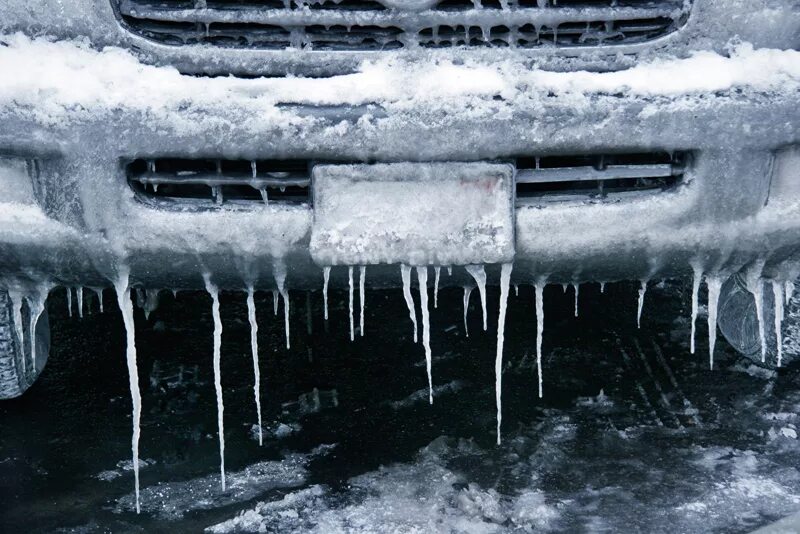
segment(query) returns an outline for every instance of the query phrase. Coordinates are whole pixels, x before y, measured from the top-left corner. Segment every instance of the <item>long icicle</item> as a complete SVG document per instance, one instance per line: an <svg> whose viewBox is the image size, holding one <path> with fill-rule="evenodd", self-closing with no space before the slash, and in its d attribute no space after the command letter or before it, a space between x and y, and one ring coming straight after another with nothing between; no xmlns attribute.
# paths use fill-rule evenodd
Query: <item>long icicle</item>
<svg viewBox="0 0 800 534"><path fill-rule="evenodd" d="M9 290L8 293L11 300L13 309L12 311L13 321L19 344L20 352L24 355L21 359L23 376L27 376L27 360L24 356L25 339L22 312L23 296L21 291L17 290Z"/></svg>
<svg viewBox="0 0 800 534"><path fill-rule="evenodd" d="M543 299L544 281L535 283L535 302L537 326L536 348L537 360L538 388L539 399L543 397L543 384L542 361L542 350L543 330L544 316Z"/></svg>
<svg viewBox="0 0 800 534"><path fill-rule="evenodd" d="M364 320L365 304L365 282L366 266L360 266L359 292L360 302L360 336L363 337L364 335L364 326L365 318Z"/></svg>
<svg viewBox="0 0 800 534"><path fill-rule="evenodd" d="M278 312L279 298L279 294L278 290L272 290L273 298L273 312L276 317Z"/></svg>
<svg viewBox="0 0 800 534"><path fill-rule="evenodd" d="M693 272L693 276L691 304L691 327L690 350L691 355L695 353L696 323L699 306L699 292L703 274L701 266L698 264L692 264Z"/></svg>
<svg viewBox="0 0 800 534"><path fill-rule="evenodd" d="M774 324L776 340L777 356L777 366L781 368L782 362L782 322L784 318L784 285L780 282L773 280L772 285L774 300Z"/></svg>
<svg viewBox="0 0 800 534"><path fill-rule="evenodd" d="M285 267L279 266L275 268L274 274L275 282L282 299L284 307L284 326L286 342L286 349L290 349L290 303L288 291L286 287L286 272Z"/></svg>
<svg viewBox="0 0 800 534"><path fill-rule="evenodd" d="M78 314L79 318L83 318L83 287L79 285L76 289L76 294L77 306Z"/></svg>
<svg viewBox="0 0 800 534"><path fill-rule="evenodd" d="M324 311L324 318L327 322L328 318L328 289L331 267L327 266L323 268L323 289Z"/></svg>
<svg viewBox="0 0 800 534"><path fill-rule="evenodd" d="M463 314L465 333L465 337L469 337L468 322L468 316L469 302L473 286L464 286L463 303Z"/></svg>
<svg viewBox="0 0 800 534"><path fill-rule="evenodd" d="M764 260L758 260L752 267L747 270L745 278L747 288L752 294L755 300L756 312L758 324L758 329L761 348L762 363L766 361L766 337L763 310L763 281L761 277L764 264Z"/></svg>
<svg viewBox="0 0 800 534"><path fill-rule="evenodd" d="M438 295L439 287L441 266L435 266L434 269L435 274L434 281L434 308L437 309L438 307Z"/></svg>
<svg viewBox="0 0 800 534"><path fill-rule="evenodd" d="M718 303L722 282L722 278L718 275L706 276L706 282L708 293L708 316L707 320L709 339L709 368L713 370L714 357L714 353L717 331L717 321Z"/></svg>
<svg viewBox="0 0 800 534"><path fill-rule="evenodd" d="M432 355L430 345L430 321L428 305L427 283L428 275L426 266L421 267L416 267L421 303L423 330L422 338L426 359L426 367L429 385L429 403L433 404L432 367Z"/></svg>
<svg viewBox="0 0 800 534"><path fill-rule="evenodd" d="M487 318L486 295L486 281L487 279L484 266L482 265L466 265L465 267L469 274L473 277L477 284L481 300L483 319L483 328L485 332L487 329Z"/></svg>
<svg viewBox="0 0 800 534"><path fill-rule="evenodd" d="M68 317L72 317L73 312L72 309L72 288L68 286L65 287L66 291L67 301Z"/></svg>
<svg viewBox="0 0 800 534"><path fill-rule="evenodd" d="M641 280L640 284L640 288L638 291L637 316L637 328L640 328L640 323L644 300L647 288L647 280Z"/></svg>
<svg viewBox="0 0 800 534"><path fill-rule="evenodd" d="M502 401L502 368L503 356L504 334L505 323L510 280L510 276L513 268L513 264L502 264L500 283L501 291L499 309L497 332L497 344L495 364L495 372L496 382L495 386L496 406L497 444L500 445L501 441Z"/></svg>
<svg viewBox="0 0 800 534"><path fill-rule="evenodd" d="M349 265L348 269L349 289L349 313L350 335L350 340L354 342L354 290L353 271L353 267Z"/></svg>
<svg viewBox="0 0 800 534"><path fill-rule="evenodd" d="M574 317L578 318L579 314L579 289L580 285L577 283L572 282L572 284L574 292Z"/></svg>
<svg viewBox="0 0 800 534"><path fill-rule="evenodd" d="M129 285L129 271L127 267L123 267L114 283L119 308L120 308L126 332L126 357L133 411L132 416L132 458L135 488L135 502L136 514L140 513L139 466L139 450L141 407L141 396L140 392L136 349L135 342L135 327L133 311L133 304L131 298Z"/></svg>
<svg viewBox="0 0 800 534"><path fill-rule="evenodd" d="M401 263L401 274L404 298L408 308L410 317L413 324L413 337L414 343L418 343L418 328L413 297L411 291L411 267Z"/></svg>
<svg viewBox="0 0 800 534"><path fill-rule="evenodd" d="M49 293L49 288L42 286L36 289L36 291L26 298L29 312L29 325L30 355L31 369L36 371L36 356L37 352L36 341L36 330L40 316L44 310L47 297Z"/></svg>
<svg viewBox="0 0 800 534"><path fill-rule="evenodd" d="M101 314L104 313L103 294L104 288L100 287L96 287L98 288L92 288L98 299L99 307L99 311Z"/></svg>
<svg viewBox="0 0 800 534"><path fill-rule="evenodd" d="M258 357L258 342L257 337L258 329L255 304L254 299L254 288L251 284L247 290L247 297L248 317L251 330L250 334L252 361L253 361L254 383L254 395L257 413L258 423L259 446L263 445L262 417L261 412L260 387L260 373Z"/></svg>
<svg viewBox="0 0 800 534"><path fill-rule="evenodd" d="M222 327L220 314L219 293L217 286L212 283L210 279L210 274L204 272L203 276L206 290L212 298L212 314L214 323L213 342L213 362L214 382L217 404L217 415L220 461L221 485L222 490L226 491L226 483L224 453L225 444L224 439L224 426L223 422L224 408L221 381L221 371L220 367L221 355L221 343Z"/></svg>

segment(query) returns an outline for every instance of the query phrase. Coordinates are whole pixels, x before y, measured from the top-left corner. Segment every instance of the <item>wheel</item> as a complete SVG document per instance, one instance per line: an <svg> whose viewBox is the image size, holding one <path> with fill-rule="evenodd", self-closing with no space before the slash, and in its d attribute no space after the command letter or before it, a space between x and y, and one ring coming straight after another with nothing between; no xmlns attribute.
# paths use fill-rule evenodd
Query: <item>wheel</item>
<svg viewBox="0 0 800 534"><path fill-rule="evenodd" d="M718 326L725 339L742 355L757 365L769 368L777 368L777 338L775 334L775 316L773 291L769 283L764 283L763 294L763 315L766 352L766 360L762 362L761 345L758 320L754 295L747 289L745 280L742 274L738 273L729 278L721 288L718 311ZM800 295L795 294L785 306L781 331L782 337L782 366L792 362L800 357Z"/></svg>
<svg viewBox="0 0 800 534"><path fill-rule="evenodd" d="M8 399L20 396L33 384L43 370L49 354L50 340L49 321L47 311L43 311L37 323L36 330L36 357L32 363L30 356L30 342L28 334L28 314L24 312L22 321L25 340L21 341L14 323L13 304L8 292L0 290L0 399Z"/></svg>

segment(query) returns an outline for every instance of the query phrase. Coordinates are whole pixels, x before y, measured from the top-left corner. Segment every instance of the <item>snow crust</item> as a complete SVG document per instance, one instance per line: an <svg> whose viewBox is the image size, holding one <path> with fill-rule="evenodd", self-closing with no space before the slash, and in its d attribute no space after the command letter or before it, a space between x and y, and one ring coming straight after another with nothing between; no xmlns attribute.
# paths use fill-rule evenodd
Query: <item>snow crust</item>
<svg viewBox="0 0 800 534"><path fill-rule="evenodd" d="M56 41L43 37L32 39L20 33L0 36L0 70L15 73L0 84L0 107L30 106L37 119L46 123L57 122L68 116L85 117L93 113L123 109L145 111L159 118L174 110L209 109L244 106L258 113L250 121L264 121L282 114L275 106L279 103L358 106L367 104L462 105L467 98L491 99L496 96L506 99L539 93L585 93L624 94L655 97L730 90L737 87L749 87L758 91L791 90L800 85L800 52L790 50L756 49L746 43L731 46L729 56L707 51L697 51L682 59L655 59L619 72L551 72L526 68L510 59L491 65L441 61L436 63L407 62L400 58L365 61L356 73L320 79L287 77L250 79L220 78L208 79L181 75L175 68L144 65L124 49L109 46L98 52L83 40ZM291 120L287 112L283 119Z"/></svg>

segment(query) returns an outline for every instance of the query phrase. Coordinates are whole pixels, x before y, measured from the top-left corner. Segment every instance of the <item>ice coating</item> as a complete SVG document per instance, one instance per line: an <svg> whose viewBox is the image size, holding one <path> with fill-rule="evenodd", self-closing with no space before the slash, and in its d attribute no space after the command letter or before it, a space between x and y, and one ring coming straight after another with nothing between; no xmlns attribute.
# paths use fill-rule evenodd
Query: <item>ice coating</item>
<svg viewBox="0 0 800 534"><path fill-rule="evenodd" d="M465 333L465 337L469 337L468 322L468 316L469 302L473 286L463 286L463 316Z"/></svg>
<svg viewBox="0 0 800 534"><path fill-rule="evenodd" d="M410 318L413 325L413 337L414 343L418 343L418 328L413 297L411 291L411 267L401 263L401 275L404 299L408 308Z"/></svg>
<svg viewBox="0 0 800 534"><path fill-rule="evenodd" d="M465 267L468 273L472 276L476 283L480 294L483 318L483 328L485 332L487 329L487 318L486 295L486 281L487 279L484 266L482 265L466 265Z"/></svg>
<svg viewBox="0 0 800 534"><path fill-rule="evenodd" d="M327 322L328 318L328 290L331 266L327 266L323 268L323 290L324 312L324 318Z"/></svg>
<svg viewBox="0 0 800 534"><path fill-rule="evenodd" d="M360 317L359 315L360 323L360 336L363 337L364 335L364 328L365 294L365 284L366 266L360 266L359 290L360 310Z"/></svg>
<svg viewBox="0 0 800 534"><path fill-rule="evenodd" d="M538 394L539 398L543 398L543 384L542 361L542 350L543 330L544 316L543 299L544 281L540 281L534 284L535 292L536 326L536 353L538 384Z"/></svg>
<svg viewBox="0 0 800 534"><path fill-rule="evenodd" d="M782 347L783 342L782 335L782 322L784 318L784 286L780 281L772 280L771 284L773 292L774 302L774 326L776 339L777 361L777 366L781 368L782 362L782 356L783 352Z"/></svg>
<svg viewBox="0 0 800 534"><path fill-rule="evenodd" d="M250 338L254 377L254 397L256 406L258 425L258 430L259 446L263 445L263 435L261 409L260 388L260 372L258 358L258 342L257 337L258 329L254 296L254 287L250 285L247 291L247 300L248 318L250 326Z"/></svg>
<svg viewBox="0 0 800 534"><path fill-rule="evenodd" d="M698 308L699 290L703 275L701 266L697 263L692 263L693 275L692 285L691 308L691 327L690 350L691 355L695 353L696 321L697 320Z"/></svg>
<svg viewBox="0 0 800 534"><path fill-rule="evenodd" d="M439 287L441 266L435 266L434 269L435 274L434 281L434 309L438 308L438 295Z"/></svg>
<svg viewBox="0 0 800 534"><path fill-rule="evenodd" d="M349 314L350 336L350 340L354 342L354 290L353 271L353 267L349 265L348 270L349 292Z"/></svg>
<svg viewBox="0 0 800 534"><path fill-rule="evenodd" d="M132 461L134 474L135 498L135 506L137 514L140 513L139 462L139 450L141 407L141 396L139 386L139 381L135 340L135 326L133 312L133 305L130 294L129 281L129 272L127 266L122 266L114 285L126 332L126 359L129 378L129 385L132 403Z"/></svg>
<svg viewBox="0 0 800 534"><path fill-rule="evenodd" d="M225 492L226 484L224 453L225 446L224 435L224 428L223 417L224 413L223 394L221 383L221 372L220 368L221 352L221 344L222 326L220 314L219 293L217 286L212 283L210 278L210 274L204 272L203 277L206 286L206 290L212 299L212 314L214 323L213 340L213 360L214 382L217 404L217 416L220 462L221 488Z"/></svg>
<svg viewBox="0 0 800 534"><path fill-rule="evenodd" d="M745 276L746 287L752 294L755 300L756 312L762 359L762 363L766 361L766 339L763 308L763 284L762 275L764 264L764 260L758 260L746 271Z"/></svg>
<svg viewBox="0 0 800 534"><path fill-rule="evenodd" d="M509 263L502 265L501 269L500 288L501 290L498 316L497 337L497 343L495 365L495 386L496 408L496 442L499 446L501 442L502 402L502 371L503 353L505 321L507 308L507 302L509 290L510 276L514 265Z"/></svg>
<svg viewBox="0 0 800 534"><path fill-rule="evenodd" d="M83 287L79 285L76 289L76 297L78 314L79 318L83 318Z"/></svg>
<svg viewBox="0 0 800 534"><path fill-rule="evenodd" d="M421 308L423 329L422 340L425 351L427 376L428 376L429 392L429 404L433 403L432 365L432 357L430 343L430 321L428 305L427 282L428 276L427 267L416 267L419 286Z"/></svg>
<svg viewBox="0 0 800 534"><path fill-rule="evenodd" d="M713 370L714 356L714 350L716 341L717 329L717 320L718 304L723 278L719 273L706 276L706 283L708 291L708 320L707 318L709 341L709 368Z"/></svg>
<svg viewBox="0 0 800 534"><path fill-rule="evenodd" d="M640 288L638 291L637 314L637 328L640 328L640 324L642 311L646 292L647 288L647 280L641 280L640 283Z"/></svg>

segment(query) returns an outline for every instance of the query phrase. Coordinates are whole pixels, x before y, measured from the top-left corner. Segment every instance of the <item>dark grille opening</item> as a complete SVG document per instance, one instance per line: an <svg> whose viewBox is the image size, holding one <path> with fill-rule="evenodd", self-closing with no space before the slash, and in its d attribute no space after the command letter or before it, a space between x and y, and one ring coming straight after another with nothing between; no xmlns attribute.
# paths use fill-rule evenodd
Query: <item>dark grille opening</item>
<svg viewBox="0 0 800 534"><path fill-rule="evenodd" d="M288 48L329 51L377 51L419 46L427 48L471 47L510 47L514 48L604 46L648 41L677 30L687 20L690 3L679 0L519 0L513 3L496 0L441 0L432 9L420 11L387 8L376 0L163 0L111 0L116 6L121 20L128 29L149 39L166 44L186 46L204 44L222 47L270 49L278 50Z"/></svg>
<svg viewBox="0 0 800 534"><path fill-rule="evenodd" d="M310 202L309 192L310 188L309 162L304 160L237 160L159 158L155 159L138 159L125 164L128 181L140 200L174 206L189 203L195 206L258 203L301 204Z"/></svg>
<svg viewBox="0 0 800 534"><path fill-rule="evenodd" d="M516 193L518 201L523 203L536 200L605 199L614 197L624 193L661 192L673 189L681 183L689 158L687 153L656 152L650 153L567 155L517 158L517 176Z"/></svg>

